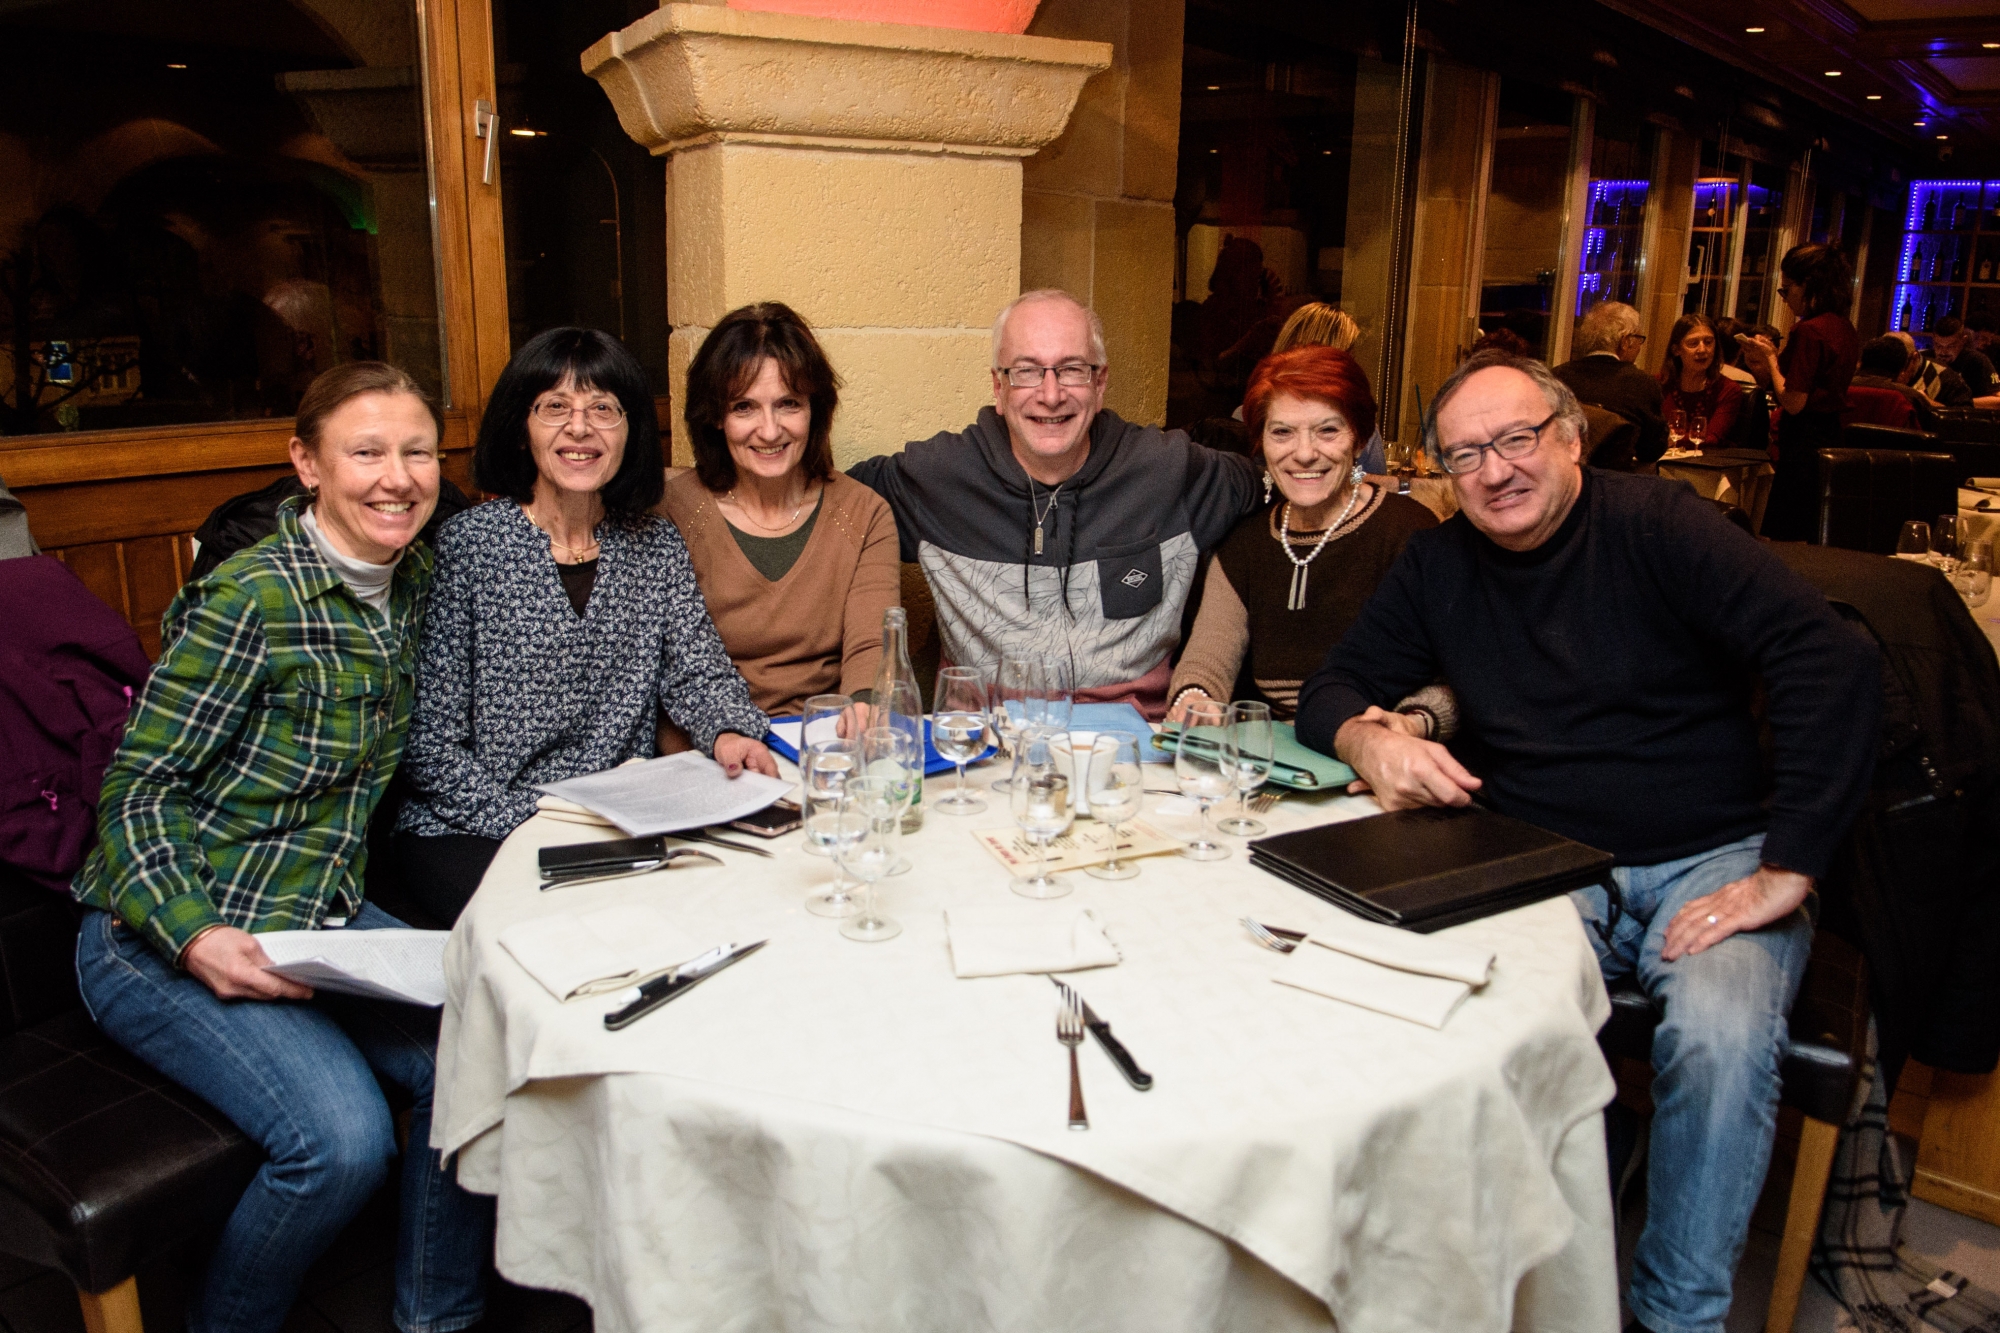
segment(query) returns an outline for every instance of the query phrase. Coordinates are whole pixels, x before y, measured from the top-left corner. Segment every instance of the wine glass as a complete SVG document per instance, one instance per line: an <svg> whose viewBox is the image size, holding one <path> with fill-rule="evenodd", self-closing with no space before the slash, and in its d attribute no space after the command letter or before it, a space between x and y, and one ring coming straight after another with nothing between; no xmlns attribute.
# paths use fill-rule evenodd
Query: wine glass
<svg viewBox="0 0 2000 1333"><path fill-rule="evenodd" d="M1051 658L1040 662L1041 679L1040 716L1035 719L1042 725L1059 732L1067 730L1071 722L1073 709L1074 675L1071 664L1067 659Z"/></svg>
<svg viewBox="0 0 2000 1333"><path fill-rule="evenodd" d="M1670 447L1676 450L1682 449L1687 435L1687 422L1685 413L1678 403L1674 402L1668 407L1666 424L1670 439Z"/></svg>
<svg viewBox="0 0 2000 1333"><path fill-rule="evenodd" d="M806 899L807 910L819 916L841 917L856 910L856 899L848 890L836 850L843 837L859 836L848 831L840 820L847 782L853 780L860 761L857 742L837 739L810 745L801 756L802 802L807 850L836 859L833 887Z"/></svg>
<svg viewBox="0 0 2000 1333"><path fill-rule="evenodd" d="M1912 520L1904 523L1900 529L1896 551L1897 556L1928 562L1931 544L1930 526L1922 521Z"/></svg>
<svg viewBox="0 0 2000 1333"><path fill-rule="evenodd" d="M1209 836L1208 810L1234 790L1236 779L1232 766L1223 758L1222 739L1228 718L1222 704L1210 699L1191 699L1179 731L1174 762L1177 781L1183 795L1196 803L1201 816L1200 835L1182 849L1182 856L1195 861L1213 861L1228 858L1230 851ZM1196 735L1205 729L1207 736Z"/></svg>
<svg viewBox="0 0 2000 1333"><path fill-rule="evenodd" d="M1088 756L1088 775L1085 788L1092 814L1110 830L1113 852L1107 861L1084 866L1085 873L1100 879L1121 880L1137 876L1138 868L1129 861L1121 862L1117 854L1120 842L1119 826L1137 815L1143 789L1142 766L1138 738L1128 731L1108 731L1097 734Z"/></svg>
<svg viewBox="0 0 2000 1333"><path fill-rule="evenodd" d="M1030 703L1039 697L1040 667L1035 660L1015 657L1003 657L993 679L989 707L994 730L1005 747L1011 762L1017 751L1019 732L1029 721ZM1011 788L1011 778L1003 777L991 783L991 791L1005 793Z"/></svg>
<svg viewBox="0 0 2000 1333"><path fill-rule="evenodd" d="M1010 888L1021 896L1038 899L1054 899L1071 893L1070 882L1047 872L1047 843L1069 830L1074 818L1069 778L1058 761L1052 741L1061 734L1042 727L1027 727L1021 733L1010 781L1010 803L1016 824L1038 849L1038 863L1034 875L1013 879Z"/></svg>
<svg viewBox="0 0 2000 1333"><path fill-rule="evenodd" d="M1931 549L1933 560L1949 573L1955 568L1959 547L1959 523L1956 514L1940 514L1931 525Z"/></svg>
<svg viewBox="0 0 2000 1333"><path fill-rule="evenodd" d="M846 786L843 825L852 824L859 835L836 844L835 854L843 868L863 884L859 910L843 919L839 931L846 938L863 942L880 942L901 934L900 923L880 912L877 886L899 858L902 816L908 797L892 779L871 776L851 779Z"/></svg>
<svg viewBox="0 0 2000 1333"><path fill-rule="evenodd" d="M956 785L951 793L934 804L936 812L953 815L972 815L986 810L986 802L965 790L965 765L986 749L988 686L983 672L973 667L946 666L939 670L933 697L932 738L938 753L956 764Z"/></svg>
<svg viewBox="0 0 2000 1333"><path fill-rule="evenodd" d="M1266 825L1248 816L1249 795L1269 778L1274 760L1274 728L1269 704L1257 701L1238 701L1229 705L1227 726L1222 739L1222 755L1225 765L1233 774L1239 799L1239 813L1218 823L1219 831L1236 836L1254 836L1266 832Z"/></svg>
<svg viewBox="0 0 2000 1333"><path fill-rule="evenodd" d="M909 731L901 726L882 725L868 728L862 735L860 776L889 781L899 802L898 813L900 819L919 795L918 777L921 770L920 747ZM908 858L899 855L888 870L889 875L900 875L912 869Z"/></svg>
<svg viewBox="0 0 2000 1333"><path fill-rule="evenodd" d="M1708 423L1705 414L1697 411L1687 417L1685 446L1699 452L1704 448Z"/></svg>
<svg viewBox="0 0 2000 1333"><path fill-rule="evenodd" d="M1963 557L1951 578L1954 586L1970 608L1976 609L1986 604L1990 597L1993 571L1993 557L1992 544L1987 541L1971 541L1964 544Z"/></svg>
<svg viewBox="0 0 2000 1333"><path fill-rule="evenodd" d="M851 713L855 703L849 695L837 693L810 696L803 705L800 750L802 755L806 747L821 741L839 739L855 739Z"/></svg>

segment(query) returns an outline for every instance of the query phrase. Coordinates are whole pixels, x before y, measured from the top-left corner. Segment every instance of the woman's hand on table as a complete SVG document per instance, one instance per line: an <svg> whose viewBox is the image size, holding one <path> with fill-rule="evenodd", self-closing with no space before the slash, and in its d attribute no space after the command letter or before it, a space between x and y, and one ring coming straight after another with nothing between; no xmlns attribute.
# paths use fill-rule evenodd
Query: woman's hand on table
<svg viewBox="0 0 2000 1333"><path fill-rule="evenodd" d="M185 948L181 957L182 967L222 999L303 1000L313 997L311 988L264 970L271 961L253 935L235 927L221 926L204 932Z"/></svg>
<svg viewBox="0 0 2000 1333"><path fill-rule="evenodd" d="M1359 779L1347 788L1351 794L1373 793L1385 810L1430 806L1465 806L1484 783L1463 767L1443 745L1421 738L1417 731L1424 725L1420 719L1372 707L1345 722L1337 733L1335 749L1339 757L1356 770Z"/></svg>
<svg viewBox="0 0 2000 1333"><path fill-rule="evenodd" d="M1753 874L1725 885L1718 891L1687 902L1670 921L1661 954L1663 961L1672 962L1685 955L1698 954L1738 932L1757 929L1788 916L1804 902L1813 885L1809 876L1762 864Z"/></svg>
<svg viewBox="0 0 2000 1333"><path fill-rule="evenodd" d="M776 761L764 743L733 732L723 732L718 735L713 745L713 759L724 768L728 777L735 778L746 769L772 777L778 777Z"/></svg>
<svg viewBox="0 0 2000 1333"><path fill-rule="evenodd" d="M872 706L864 702L855 702L839 716L836 725L836 735L842 739L859 741L872 724Z"/></svg>
<svg viewBox="0 0 2000 1333"><path fill-rule="evenodd" d="M1192 702L1199 701L1207 701L1211 699L1207 692L1197 687L1188 687L1173 702L1166 714L1164 720L1167 725L1179 725L1185 722L1187 712Z"/></svg>

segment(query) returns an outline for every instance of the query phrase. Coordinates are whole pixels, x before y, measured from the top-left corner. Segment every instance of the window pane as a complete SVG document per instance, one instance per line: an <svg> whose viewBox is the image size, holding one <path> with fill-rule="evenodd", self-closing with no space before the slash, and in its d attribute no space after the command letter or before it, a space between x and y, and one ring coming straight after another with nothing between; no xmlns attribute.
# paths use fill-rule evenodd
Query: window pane
<svg viewBox="0 0 2000 1333"><path fill-rule="evenodd" d="M1644 127L1638 122L1604 111L1598 115L1593 140L1585 226L1575 314L1580 316L1605 299L1636 305L1650 165L1646 155Z"/></svg>
<svg viewBox="0 0 2000 1333"><path fill-rule="evenodd" d="M548 327L579 326L601 329L622 338L648 369L656 396L668 393L663 165L624 132L604 91L581 71L579 57L592 43L658 8L645 0L495 0L493 10L503 132L500 147L510 329L514 348Z"/></svg>
<svg viewBox="0 0 2000 1333"><path fill-rule="evenodd" d="M1768 315L1767 292L1774 290L1771 280L1783 255L1773 252L1781 237L1781 224L1784 212L1784 169L1761 163L1752 163L1747 201L1748 220L1744 238L1743 259L1739 281L1735 317L1748 324L1765 324Z"/></svg>
<svg viewBox="0 0 2000 1333"><path fill-rule="evenodd" d="M313 10L242 0L178 0L173 4L59 2L8 8L0 27L0 239L0 434L117 428L289 416L316 374L346 360L380 358L400 365L441 396L444 384L416 16L412 0L357 0Z"/></svg>
<svg viewBox="0 0 2000 1333"><path fill-rule="evenodd" d="M1278 9L1220 0L1195 0L1187 6L1176 210L1179 245L1167 421L1176 426L1229 415L1240 405L1250 370L1269 350L1284 319L1309 300L1336 305L1358 324L1361 336L1351 349L1381 395L1382 335L1390 301L1393 203L1401 89L1402 3L1345 5L1341 24L1329 25L1318 12L1302 6L1289 17Z"/></svg>
<svg viewBox="0 0 2000 1333"><path fill-rule="evenodd" d="M1568 176L1573 107L1571 95L1503 77L1497 119L1487 211L1479 322L1482 331L1508 330L1524 338L1535 356L1548 358L1553 330L1552 310L1563 240L1564 195Z"/></svg>

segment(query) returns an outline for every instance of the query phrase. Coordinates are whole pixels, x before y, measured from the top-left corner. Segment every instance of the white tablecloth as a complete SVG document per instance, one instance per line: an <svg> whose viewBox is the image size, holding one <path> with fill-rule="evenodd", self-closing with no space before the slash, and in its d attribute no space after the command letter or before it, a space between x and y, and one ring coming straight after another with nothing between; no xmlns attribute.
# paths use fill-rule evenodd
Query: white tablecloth
<svg viewBox="0 0 2000 1333"><path fill-rule="evenodd" d="M1599 1111L1614 1090L1592 1037L1608 1008L1579 919L1562 898L1456 929L1499 954L1493 981L1436 1032L1270 982L1280 957L1253 945L1234 922L1245 913L1303 930L1336 910L1233 859L1216 866L1155 857L1136 880L1109 884L1078 875L1077 895L1022 911L1096 910L1126 961L1071 978L1158 1080L1152 1092L1133 1092L1093 1044L1081 1052L1092 1130L1065 1130L1067 1066L1053 1033L1055 991L1042 976L954 980L941 916L949 903L1007 896L1005 874L965 831L1000 823L990 812L966 822L935 815L905 844L916 870L889 883L886 904L906 930L888 944L856 945L799 905L830 869L786 839L775 863L723 852L731 864L538 894L533 851L589 832L538 817L510 838L452 938L433 1143L461 1153L462 1180L500 1196L499 1266L512 1279L582 1295L604 1329L1185 1329L1292 1328L1393 1329L1615 1329L1618 1309ZM602 1029L603 999L559 1005L495 943L506 925L540 916L650 898L715 940L771 938L765 950L620 1034ZM1372 811L1372 801L1287 799L1268 819L1277 829Z"/></svg>

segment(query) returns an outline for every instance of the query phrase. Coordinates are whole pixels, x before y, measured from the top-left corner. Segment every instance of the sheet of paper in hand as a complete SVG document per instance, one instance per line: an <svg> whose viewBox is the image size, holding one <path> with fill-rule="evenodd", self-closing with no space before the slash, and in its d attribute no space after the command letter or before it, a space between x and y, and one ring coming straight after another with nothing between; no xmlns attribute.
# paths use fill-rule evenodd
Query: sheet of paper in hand
<svg viewBox="0 0 2000 1333"><path fill-rule="evenodd" d="M267 932L254 936L272 962L265 970L319 990L430 1007L442 1006L447 995L442 958L449 932L408 929L373 930L303 930Z"/></svg>
<svg viewBox="0 0 2000 1333"><path fill-rule="evenodd" d="M688 751L537 787L539 791L570 801L607 819L632 836L645 836L724 824L755 812L793 793L796 785L747 770L730 779L720 765L699 752Z"/></svg>

